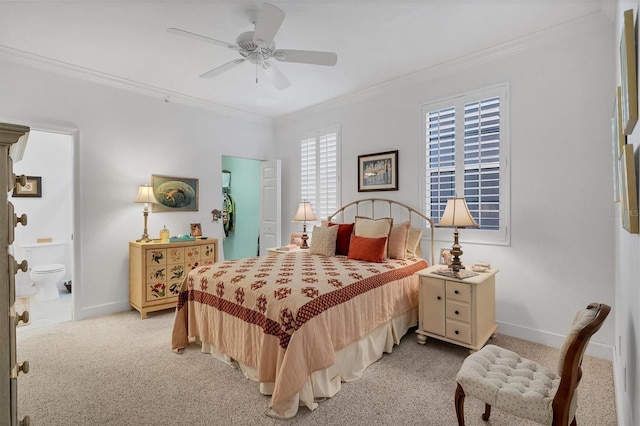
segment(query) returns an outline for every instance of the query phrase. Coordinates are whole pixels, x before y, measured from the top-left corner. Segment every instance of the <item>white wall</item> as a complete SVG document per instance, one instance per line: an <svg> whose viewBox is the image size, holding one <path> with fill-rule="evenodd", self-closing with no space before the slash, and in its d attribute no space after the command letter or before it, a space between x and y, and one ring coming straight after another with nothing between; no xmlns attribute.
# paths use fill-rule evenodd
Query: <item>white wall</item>
<svg viewBox="0 0 640 426"><path fill-rule="evenodd" d="M299 137L305 131L340 123L342 131L342 203L372 196L387 197L417 207L420 199L420 108L423 103L505 82L510 84L511 184L511 246L474 245L464 242L464 229L460 237L466 263L486 261L500 269L496 286L498 331L559 347L576 311L591 302L614 303L614 219L604 213L613 209L610 125L613 98L611 89L614 77L613 26L603 15L593 20L508 47L512 52L495 50L466 64L462 61L372 88L364 92L280 118L275 125L279 156L283 161L283 212L294 212L298 201ZM397 192L357 193L357 155L399 149L399 188ZM610 319L592 340L591 353L610 358L614 341L614 321ZM295 231L294 225L284 220L283 236ZM450 246L451 241L436 243L436 248Z"/></svg>
<svg viewBox="0 0 640 426"><path fill-rule="evenodd" d="M618 416L619 424L640 425L640 340L639 336L640 326L640 257L640 235L630 234L622 228L620 217L621 210L620 205L616 203L615 250L616 255L615 272L615 291L616 295L614 315L616 326L614 368L617 398L619 403ZM615 54L614 62L616 66L615 80L609 89L613 96L616 87L621 85L619 52L622 28L623 12L629 9L634 10L634 24L637 32L638 1L623 1L617 3L615 33L615 37L611 46ZM640 143L640 124L636 124L633 133L626 138L626 144L633 144L636 172L636 179L638 172L638 147ZM636 45L636 56L639 50Z"/></svg>
<svg viewBox="0 0 640 426"><path fill-rule="evenodd" d="M149 183L152 174L199 178L199 212L151 213L149 217L149 235L156 237L164 224L174 233L189 233L189 223L201 222L204 235L221 235L220 224L212 224L210 211L221 206L221 178L220 159L223 154L264 159L274 159L274 133L271 121L224 114L195 108L87 81L80 80L9 62L0 62L0 117L6 122L29 125L35 128L53 128L74 132L76 157L74 226L76 257L76 272L73 284L75 318L79 319L128 309L128 242L140 237L143 228L142 205L133 203L139 184Z"/></svg>

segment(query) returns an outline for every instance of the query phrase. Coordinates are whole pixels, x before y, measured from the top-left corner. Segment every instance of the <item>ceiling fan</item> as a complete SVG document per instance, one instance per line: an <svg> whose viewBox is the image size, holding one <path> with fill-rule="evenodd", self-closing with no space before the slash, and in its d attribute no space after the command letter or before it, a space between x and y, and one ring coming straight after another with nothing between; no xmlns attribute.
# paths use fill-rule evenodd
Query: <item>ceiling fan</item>
<svg viewBox="0 0 640 426"><path fill-rule="evenodd" d="M222 41L180 29L176 28L167 28L169 33L200 40L238 51L242 58L236 59L221 65L201 75L202 78L211 78L235 67L246 61L256 65L256 84L258 80L258 73L260 68L277 88L282 90L290 86L290 82L275 65L272 59L284 62L289 62L318 65L333 66L337 63L337 54L330 52L282 49L277 49L273 40L285 17L284 11L266 2L263 7L251 21L255 26L255 30L242 33L236 39L235 44Z"/></svg>

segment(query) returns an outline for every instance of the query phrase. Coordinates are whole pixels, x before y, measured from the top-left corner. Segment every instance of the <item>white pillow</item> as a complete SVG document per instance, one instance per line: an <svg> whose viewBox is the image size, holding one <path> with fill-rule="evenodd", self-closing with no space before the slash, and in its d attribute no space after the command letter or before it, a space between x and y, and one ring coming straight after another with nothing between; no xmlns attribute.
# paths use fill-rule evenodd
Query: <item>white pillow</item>
<svg viewBox="0 0 640 426"><path fill-rule="evenodd" d="M338 226L326 227L321 227L313 226L312 237L310 249L310 254L315 254L327 256L331 256L335 255L337 234L338 232Z"/></svg>
<svg viewBox="0 0 640 426"><path fill-rule="evenodd" d="M417 257L421 256L420 243L423 232L421 228L410 227L408 234L407 243L407 254L413 256Z"/></svg>
<svg viewBox="0 0 640 426"><path fill-rule="evenodd" d="M376 238L386 237L388 240L393 223L393 218L387 218L373 219L365 217L357 216L355 218L354 234L359 237ZM388 243L384 250L388 258Z"/></svg>

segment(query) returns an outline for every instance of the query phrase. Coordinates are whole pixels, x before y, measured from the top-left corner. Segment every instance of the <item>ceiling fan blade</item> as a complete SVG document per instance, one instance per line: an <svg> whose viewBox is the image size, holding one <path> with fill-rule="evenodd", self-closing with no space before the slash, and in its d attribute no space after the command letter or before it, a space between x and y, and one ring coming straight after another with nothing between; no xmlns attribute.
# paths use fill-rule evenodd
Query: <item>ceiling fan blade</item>
<svg viewBox="0 0 640 426"><path fill-rule="evenodd" d="M244 59L238 59L231 61L217 67L199 76L202 78L211 78L220 74L240 64L246 60Z"/></svg>
<svg viewBox="0 0 640 426"><path fill-rule="evenodd" d="M265 61L262 65L265 72L264 73L267 77L274 85L278 89L282 90L288 88L291 84L287 78L282 73L273 63Z"/></svg>
<svg viewBox="0 0 640 426"><path fill-rule="evenodd" d="M301 50L294 50L280 49L275 51L273 57L280 61L320 65L331 66L337 65L337 54L332 52L309 51Z"/></svg>
<svg viewBox="0 0 640 426"><path fill-rule="evenodd" d="M268 3L265 3L256 20L255 25L255 30L253 38L254 43L262 47L271 45L271 44L285 17L284 11Z"/></svg>
<svg viewBox="0 0 640 426"><path fill-rule="evenodd" d="M194 39L214 44L236 50L240 50L240 47L234 44L233 44L218 40L205 36L194 33L176 28L168 28L167 31L169 33Z"/></svg>

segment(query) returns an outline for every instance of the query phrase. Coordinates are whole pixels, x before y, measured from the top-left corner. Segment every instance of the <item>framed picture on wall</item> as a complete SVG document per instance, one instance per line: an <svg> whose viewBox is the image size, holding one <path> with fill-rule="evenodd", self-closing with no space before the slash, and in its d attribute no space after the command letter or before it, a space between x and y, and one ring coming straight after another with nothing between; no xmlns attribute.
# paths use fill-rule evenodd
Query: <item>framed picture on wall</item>
<svg viewBox="0 0 640 426"><path fill-rule="evenodd" d="M614 202L620 201L620 184L619 163L619 159L626 141L626 137L624 134L622 126L621 107L621 87L618 85L616 92L616 98L614 104L614 109L612 119L612 146L613 166L614 174L613 172L614 188Z"/></svg>
<svg viewBox="0 0 640 426"><path fill-rule="evenodd" d="M629 136L632 132L638 119L637 73L635 35L633 10L629 9L624 12L623 19L623 25L620 44L620 62L622 89L622 118L624 134Z"/></svg>
<svg viewBox="0 0 640 426"><path fill-rule="evenodd" d="M358 156L358 192L375 191L398 190L398 150L372 154L362 155Z"/></svg>
<svg viewBox="0 0 640 426"><path fill-rule="evenodd" d="M31 176L26 176L26 183L24 186L17 183L14 188L12 194L13 197L42 197L41 177Z"/></svg>
<svg viewBox="0 0 640 426"><path fill-rule="evenodd" d="M173 177L157 175L152 175L152 183L153 192L157 202L152 204L152 212L183 211L198 211L198 179L190 178Z"/></svg>
<svg viewBox="0 0 640 426"><path fill-rule="evenodd" d="M624 145L619 166L620 178L621 200L622 226L630 233L635 234L639 234L639 217L638 202L636 186L636 179L635 164L633 152L633 145Z"/></svg>

